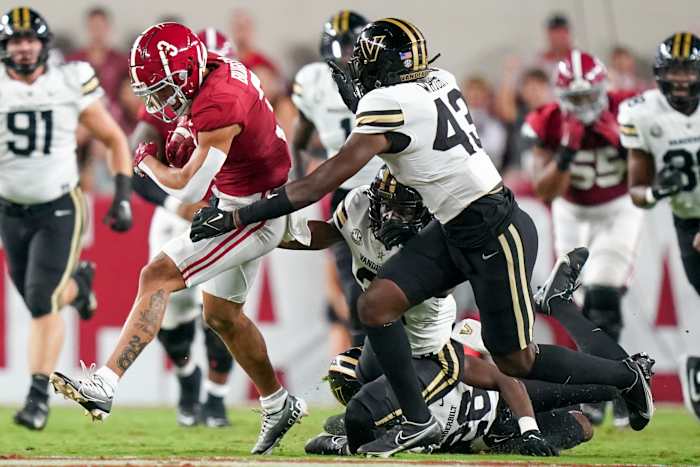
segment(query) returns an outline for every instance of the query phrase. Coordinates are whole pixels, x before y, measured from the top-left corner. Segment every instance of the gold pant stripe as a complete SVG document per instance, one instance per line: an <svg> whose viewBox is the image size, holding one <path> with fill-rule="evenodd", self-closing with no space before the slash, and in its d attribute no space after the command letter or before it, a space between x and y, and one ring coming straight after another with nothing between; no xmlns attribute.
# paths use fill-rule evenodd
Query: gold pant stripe
<svg viewBox="0 0 700 467"><path fill-rule="evenodd" d="M515 273L515 269L511 249L504 234L500 234L498 238L504 253L506 259L509 279L510 290L514 315L515 315L519 344L521 349L527 346L525 335L524 324L519 300L519 296Z"/></svg>
<svg viewBox="0 0 700 467"><path fill-rule="evenodd" d="M533 309L531 301L531 296L529 292L529 288L524 261L524 253L521 236L515 226L511 224L508 229L511 234L516 247L516 251L518 258L518 264L522 295L526 305L528 320L528 332L529 340L531 341L533 337L533 330L534 318Z"/></svg>
<svg viewBox="0 0 700 467"><path fill-rule="evenodd" d="M51 295L51 312L55 313L59 311L60 307L59 299L67 284L74 270L80 252L81 240L83 228L84 207L81 189L77 187L69 193L75 208L74 224L69 255L65 270L57 286Z"/></svg>

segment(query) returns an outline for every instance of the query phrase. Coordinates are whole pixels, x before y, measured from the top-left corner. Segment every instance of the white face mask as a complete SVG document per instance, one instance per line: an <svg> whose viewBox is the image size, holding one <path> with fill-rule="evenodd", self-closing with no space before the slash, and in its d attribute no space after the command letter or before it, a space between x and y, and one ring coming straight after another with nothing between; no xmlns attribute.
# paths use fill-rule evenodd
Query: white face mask
<svg viewBox="0 0 700 467"><path fill-rule="evenodd" d="M558 94L561 108L567 113L572 114L585 125L589 125L595 122L600 115L609 106L607 94L603 85L597 85L585 91L559 91Z"/></svg>

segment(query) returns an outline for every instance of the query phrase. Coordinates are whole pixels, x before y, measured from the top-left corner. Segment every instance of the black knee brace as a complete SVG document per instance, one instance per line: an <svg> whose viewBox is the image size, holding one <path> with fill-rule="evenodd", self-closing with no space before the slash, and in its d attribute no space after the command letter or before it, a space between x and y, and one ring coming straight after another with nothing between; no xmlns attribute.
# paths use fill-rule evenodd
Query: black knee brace
<svg viewBox="0 0 700 467"><path fill-rule="evenodd" d="M158 332L158 339L162 344L167 354L176 366L180 367L184 366L189 358L191 346L194 339L195 331L195 320L180 324L175 328L170 330L162 329Z"/></svg>
<svg viewBox="0 0 700 467"><path fill-rule="evenodd" d="M230 372L233 366L233 359L227 347L218 335L209 327L205 325L204 328L206 351L210 370L222 373L226 373Z"/></svg>
<svg viewBox="0 0 700 467"><path fill-rule="evenodd" d="M370 412L357 398L353 398L348 403L346 407L345 418L345 424L348 441L348 448L353 455L359 447L375 439L375 426L373 418Z"/></svg>
<svg viewBox="0 0 700 467"><path fill-rule="evenodd" d="M584 315L616 341L618 342L623 325L621 309L621 301L622 293L619 288L606 286L592 286L587 288L585 295L584 308Z"/></svg>

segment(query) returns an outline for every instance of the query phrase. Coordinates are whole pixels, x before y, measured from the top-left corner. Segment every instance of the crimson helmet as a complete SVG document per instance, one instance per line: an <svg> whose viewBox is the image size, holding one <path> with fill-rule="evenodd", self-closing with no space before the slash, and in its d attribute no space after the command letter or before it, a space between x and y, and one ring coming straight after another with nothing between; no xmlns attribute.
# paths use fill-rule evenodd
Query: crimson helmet
<svg viewBox="0 0 700 467"><path fill-rule="evenodd" d="M559 62L556 69L555 82L556 93L562 110L572 114L584 124L589 125L593 123L604 110L608 108L608 100L606 88L607 80L607 71L605 66L597 57L574 48L567 58Z"/></svg>
<svg viewBox="0 0 700 467"><path fill-rule="evenodd" d="M197 36L204 44L209 52L213 52L228 58L235 58L235 52L233 44L224 33L212 27L208 27L197 32Z"/></svg>
<svg viewBox="0 0 700 467"><path fill-rule="evenodd" d="M166 122L171 122L186 114L190 104L202 83L207 59L207 50L201 40L186 26L176 23L161 23L150 27L138 36L131 49L129 66L132 88L135 94L143 99L147 111Z"/></svg>

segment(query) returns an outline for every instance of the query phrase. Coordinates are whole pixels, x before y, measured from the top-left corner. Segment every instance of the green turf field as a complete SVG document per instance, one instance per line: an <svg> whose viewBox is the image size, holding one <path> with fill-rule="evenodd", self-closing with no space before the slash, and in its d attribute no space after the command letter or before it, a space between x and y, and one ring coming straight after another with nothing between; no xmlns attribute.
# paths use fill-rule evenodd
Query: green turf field
<svg viewBox="0 0 700 467"><path fill-rule="evenodd" d="M0 407L0 460L49 456L87 458L116 459L123 457L148 458L197 458L220 456L240 458L246 457L257 436L259 415L248 408L231 410L231 415L234 426L228 429L182 428L176 426L173 409L144 409L117 407L116 412L104 423L92 423L75 407L54 407L47 428L42 432L32 432L14 425L11 420L14 408ZM604 427L598 430L592 441L566 453L556 460L560 463L700 464L700 424L680 408L659 408L651 425L644 432L620 431L612 427ZM272 457L298 458L304 456L303 447L305 441L319 431L325 417L338 411L330 409L316 409L289 433ZM465 461L496 460L509 462L534 459L514 456L425 456L402 453L396 460Z"/></svg>

